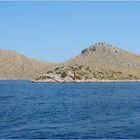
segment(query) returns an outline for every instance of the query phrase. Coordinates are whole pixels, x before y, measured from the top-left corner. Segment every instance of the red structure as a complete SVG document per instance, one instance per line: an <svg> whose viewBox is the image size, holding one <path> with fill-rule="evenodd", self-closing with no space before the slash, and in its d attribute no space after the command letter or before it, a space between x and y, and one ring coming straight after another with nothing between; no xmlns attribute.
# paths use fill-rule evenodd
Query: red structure
<svg viewBox="0 0 140 140"><path fill-rule="evenodd" d="M74 71L74 78L72 79L76 80L76 73Z"/></svg>

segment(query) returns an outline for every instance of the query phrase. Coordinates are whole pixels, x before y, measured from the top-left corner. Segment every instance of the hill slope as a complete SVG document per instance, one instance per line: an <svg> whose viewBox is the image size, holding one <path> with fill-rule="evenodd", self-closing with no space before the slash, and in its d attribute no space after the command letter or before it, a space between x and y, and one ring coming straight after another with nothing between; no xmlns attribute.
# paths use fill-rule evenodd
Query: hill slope
<svg viewBox="0 0 140 140"><path fill-rule="evenodd" d="M120 79L140 79L140 56L133 54L118 48L114 47L113 46L106 43L98 43L94 45L93 45L90 47L83 50L80 55L76 56L76 57L69 60L64 63L65 66L77 64L80 65L89 66L92 71L97 79L111 79L115 80Z"/></svg>
<svg viewBox="0 0 140 140"><path fill-rule="evenodd" d="M83 70L87 69L88 68L90 72L86 75L93 76L88 78L92 78L100 79L115 80L133 80L140 79L140 56L133 54L105 43L97 43L85 49L77 56L63 63L59 64L53 64L46 62L39 61L25 56L18 53L14 51L2 50L0 50L0 79L33 79L39 76L40 75L45 74L50 72L54 72L55 74L55 69L57 70L56 72L58 73L58 69L64 68L64 72L72 65L76 65L81 67L82 65L84 66ZM79 75L79 76L84 77L83 72L82 74L81 69L76 70L83 75Z"/></svg>
<svg viewBox="0 0 140 140"><path fill-rule="evenodd" d="M0 50L0 79L31 79L37 76L38 75L43 73L50 68L54 65L46 62L39 61L31 58L29 58L14 51L4 50Z"/></svg>

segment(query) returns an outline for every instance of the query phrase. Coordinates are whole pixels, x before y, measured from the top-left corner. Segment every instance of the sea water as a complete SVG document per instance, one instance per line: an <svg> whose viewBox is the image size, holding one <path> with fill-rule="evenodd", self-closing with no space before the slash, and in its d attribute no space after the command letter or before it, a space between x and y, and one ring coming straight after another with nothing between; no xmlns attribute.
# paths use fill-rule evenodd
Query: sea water
<svg viewBox="0 0 140 140"><path fill-rule="evenodd" d="M14 139L48 139L58 139L56 138L65 139L71 139L106 138L140 138L140 83L72 83L32 83L29 81L0 81L0 138L7 139L5 138Z"/></svg>

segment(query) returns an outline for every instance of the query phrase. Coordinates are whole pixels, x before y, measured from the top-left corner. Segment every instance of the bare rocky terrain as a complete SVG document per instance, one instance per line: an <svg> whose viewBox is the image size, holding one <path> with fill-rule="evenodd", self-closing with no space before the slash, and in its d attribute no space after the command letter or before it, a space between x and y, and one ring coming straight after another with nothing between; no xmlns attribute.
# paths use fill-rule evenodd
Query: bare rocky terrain
<svg viewBox="0 0 140 140"><path fill-rule="evenodd" d="M0 50L0 79L4 80L11 79L31 79L41 74L46 72L49 68L53 67L53 64L52 64L45 62L33 59L25 56L16 52L17 51L4 50Z"/></svg>
<svg viewBox="0 0 140 140"><path fill-rule="evenodd" d="M81 54L69 60L64 63L65 66L70 65L76 65L74 64L80 65L89 66L91 71L94 73L95 77L95 78L99 79L118 80L136 79L140 79L140 56L134 54L123 50L106 43L98 43L93 45L88 48L84 49L81 53Z"/></svg>
<svg viewBox="0 0 140 140"><path fill-rule="evenodd" d="M60 80L70 79L70 74L72 75L75 71L79 80L86 79L108 80L140 80L140 56L131 53L118 48L106 43L102 43L97 43L83 50L82 50L81 54L80 54L73 58L60 64L54 64L37 60L27 57L14 51L4 50L0 50L0 79L34 79L34 78L38 79L50 75L52 75L63 79ZM70 69L71 65L72 66L76 67L76 69Z"/></svg>

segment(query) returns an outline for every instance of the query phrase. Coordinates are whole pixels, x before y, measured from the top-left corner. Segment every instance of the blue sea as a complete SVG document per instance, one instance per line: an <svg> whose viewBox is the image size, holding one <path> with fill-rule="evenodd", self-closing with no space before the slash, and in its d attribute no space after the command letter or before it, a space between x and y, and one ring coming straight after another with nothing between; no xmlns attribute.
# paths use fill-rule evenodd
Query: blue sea
<svg viewBox="0 0 140 140"><path fill-rule="evenodd" d="M32 83L29 81L0 81L0 138L3 139L84 139L103 138L114 139L112 138L125 139L140 138L140 83L74 83Z"/></svg>

